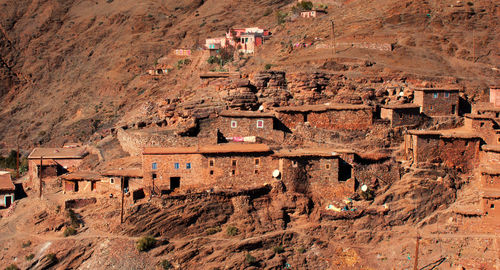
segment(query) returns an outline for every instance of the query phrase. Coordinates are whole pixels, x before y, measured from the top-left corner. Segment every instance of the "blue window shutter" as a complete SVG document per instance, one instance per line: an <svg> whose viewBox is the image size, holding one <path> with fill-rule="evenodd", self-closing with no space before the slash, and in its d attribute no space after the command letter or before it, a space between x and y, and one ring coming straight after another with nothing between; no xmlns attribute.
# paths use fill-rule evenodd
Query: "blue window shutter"
<svg viewBox="0 0 500 270"><path fill-rule="evenodd" d="M174 166L175 169L179 169L180 167L179 163L175 163Z"/></svg>
<svg viewBox="0 0 500 270"><path fill-rule="evenodd" d="M157 163L152 163L152 169L155 170L157 169Z"/></svg>
<svg viewBox="0 0 500 270"><path fill-rule="evenodd" d="M191 163L186 163L186 169L191 169Z"/></svg>

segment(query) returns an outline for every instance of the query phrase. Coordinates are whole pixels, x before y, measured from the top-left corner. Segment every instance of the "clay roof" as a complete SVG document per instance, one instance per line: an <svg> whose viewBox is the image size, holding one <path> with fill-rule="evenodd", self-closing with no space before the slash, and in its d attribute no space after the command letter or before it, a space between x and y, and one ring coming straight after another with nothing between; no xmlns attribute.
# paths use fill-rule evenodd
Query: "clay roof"
<svg viewBox="0 0 500 270"><path fill-rule="evenodd" d="M59 164L52 159L47 159L43 158L42 165L45 166L54 166ZM39 166L40 166L40 162L41 163L39 158L34 160L33 160L36 165Z"/></svg>
<svg viewBox="0 0 500 270"><path fill-rule="evenodd" d="M385 105L381 106L381 108L388 109L411 109L420 108L420 105L415 104L411 103L406 103L404 104L395 104Z"/></svg>
<svg viewBox="0 0 500 270"><path fill-rule="evenodd" d="M476 114L465 114L464 117L474 119L483 119L492 120L494 117L482 115Z"/></svg>
<svg viewBox="0 0 500 270"><path fill-rule="evenodd" d="M209 145L197 147L178 147L156 148L145 148L143 152L144 155L148 155L187 154L206 154L229 153L247 153L266 152L270 152L271 150L268 145L262 144L237 144L227 143L229 144Z"/></svg>
<svg viewBox="0 0 500 270"><path fill-rule="evenodd" d="M33 159L40 158L42 155L44 158L61 159L68 159L83 158L87 153L87 152L84 148L76 147L74 148L37 148L33 149L33 150L28 157L29 159Z"/></svg>
<svg viewBox="0 0 500 270"><path fill-rule="evenodd" d="M275 152L274 156L279 157L338 157L339 153L334 150L336 149L318 148L299 148L297 149L283 149L276 152Z"/></svg>
<svg viewBox="0 0 500 270"><path fill-rule="evenodd" d="M480 167L480 171L482 174L495 175L500 175L500 166L492 164L486 164L488 165L483 165Z"/></svg>
<svg viewBox="0 0 500 270"><path fill-rule="evenodd" d="M455 129L451 130L409 130L408 133L412 135L431 136L438 136L442 138L449 138L470 139L479 139L482 137L478 134L467 130L460 130Z"/></svg>
<svg viewBox="0 0 500 270"><path fill-rule="evenodd" d="M477 111L489 111L498 112L500 111L500 107L496 106L492 103L488 102L478 102L472 105Z"/></svg>
<svg viewBox="0 0 500 270"><path fill-rule="evenodd" d="M498 189L483 189L482 192L482 197L485 198L500 199L500 190Z"/></svg>
<svg viewBox="0 0 500 270"><path fill-rule="evenodd" d="M79 171L77 172L66 174L62 176L61 177L66 180L77 180L75 181L84 180L99 180L102 178L100 174L96 172L90 171Z"/></svg>
<svg viewBox="0 0 500 270"><path fill-rule="evenodd" d="M12 181L10 173L6 173L4 174L0 174L0 190L5 191L13 191L15 190L15 186Z"/></svg>
<svg viewBox="0 0 500 270"><path fill-rule="evenodd" d="M221 112L220 111L219 115L225 117L237 117L256 118L268 118L275 117L274 113L270 112L250 111L242 111L230 110L226 110Z"/></svg>
<svg viewBox="0 0 500 270"><path fill-rule="evenodd" d="M318 105L313 105L291 106L287 106L274 108L276 111L281 112L320 112L334 110L364 110L371 109L371 107L366 105L348 104L339 103L337 104L332 104L324 105L326 104Z"/></svg>
<svg viewBox="0 0 500 270"><path fill-rule="evenodd" d="M129 169L125 169L119 170L121 169L103 171L101 174L105 176L116 176L131 177L135 177L139 178L143 177L143 172L141 168L127 168Z"/></svg>
<svg viewBox="0 0 500 270"><path fill-rule="evenodd" d="M455 92L459 92L459 89L455 88L415 88L412 90L417 91L431 92L442 91Z"/></svg>
<svg viewBox="0 0 500 270"><path fill-rule="evenodd" d="M496 152L500 153L500 145L496 145L488 144L487 145L483 145L482 148L483 151Z"/></svg>

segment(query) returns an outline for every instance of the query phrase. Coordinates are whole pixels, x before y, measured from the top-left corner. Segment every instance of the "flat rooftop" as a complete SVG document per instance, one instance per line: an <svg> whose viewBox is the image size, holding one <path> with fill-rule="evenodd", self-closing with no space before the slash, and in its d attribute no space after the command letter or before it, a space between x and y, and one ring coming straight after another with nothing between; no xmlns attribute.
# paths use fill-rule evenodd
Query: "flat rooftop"
<svg viewBox="0 0 500 270"><path fill-rule="evenodd" d="M469 139L481 139L481 136L475 132L469 131L471 130L464 129L458 128L460 129L442 130L409 130L408 133L412 135L423 136L438 136L442 138L448 138Z"/></svg>
<svg viewBox="0 0 500 270"><path fill-rule="evenodd" d="M0 190L5 191L13 191L15 190L15 186L12 181L10 173L6 173L4 174L0 174Z"/></svg>
<svg viewBox="0 0 500 270"><path fill-rule="evenodd" d="M282 149L274 153L274 156L279 157L338 157L340 156L339 152L336 151L336 149L320 148L299 148L297 149Z"/></svg>
<svg viewBox="0 0 500 270"><path fill-rule="evenodd" d="M412 90L416 91L431 92L440 91L455 92L459 92L460 90L456 88L415 88Z"/></svg>
<svg viewBox="0 0 500 270"><path fill-rule="evenodd" d="M274 113L270 112L252 111L246 111L228 110L224 110L219 113L219 116L225 117L229 117L250 118L273 118L275 117Z"/></svg>
<svg viewBox="0 0 500 270"><path fill-rule="evenodd" d="M66 180L82 181L83 180L92 180L96 181L101 180L102 176L98 173L93 171L78 171L76 172L75 172L63 175L61 177Z"/></svg>
<svg viewBox="0 0 500 270"><path fill-rule="evenodd" d="M420 108L420 105L415 104L411 103L406 103L404 104L395 104L385 105L381 106L381 108L388 109L413 109Z"/></svg>
<svg viewBox="0 0 500 270"><path fill-rule="evenodd" d="M272 152L269 146L265 144L249 144L227 143L229 144L212 145L208 145L196 147L165 147L149 148L145 148L143 152L144 155L160 155L183 154L212 154L235 153L259 153Z"/></svg>
<svg viewBox="0 0 500 270"><path fill-rule="evenodd" d="M309 105L294 106L290 106L278 107L274 108L275 111L280 112L321 112L333 110L367 110L373 108L366 105L354 104L350 104L336 103L334 104Z"/></svg>
<svg viewBox="0 0 500 270"><path fill-rule="evenodd" d="M87 153L86 149L79 147L73 148L36 148L32 151L28 157L28 159L38 159L43 156L43 158L60 159L79 159L84 157Z"/></svg>
<svg viewBox="0 0 500 270"><path fill-rule="evenodd" d="M481 148L483 151L496 152L500 153L500 145L496 145L488 144L487 145L483 145Z"/></svg>

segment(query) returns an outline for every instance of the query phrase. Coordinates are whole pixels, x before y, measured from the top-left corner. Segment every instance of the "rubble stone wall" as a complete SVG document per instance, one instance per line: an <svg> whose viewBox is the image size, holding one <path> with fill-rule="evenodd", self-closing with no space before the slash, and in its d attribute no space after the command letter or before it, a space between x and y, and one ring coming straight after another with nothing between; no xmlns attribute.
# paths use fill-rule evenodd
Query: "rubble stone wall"
<svg viewBox="0 0 500 270"><path fill-rule="evenodd" d="M311 126L315 128L329 129L332 130L363 130L367 129L372 125L373 121L373 115L371 109L365 109L361 110L331 110L323 112L310 112L307 117L307 119Z"/></svg>

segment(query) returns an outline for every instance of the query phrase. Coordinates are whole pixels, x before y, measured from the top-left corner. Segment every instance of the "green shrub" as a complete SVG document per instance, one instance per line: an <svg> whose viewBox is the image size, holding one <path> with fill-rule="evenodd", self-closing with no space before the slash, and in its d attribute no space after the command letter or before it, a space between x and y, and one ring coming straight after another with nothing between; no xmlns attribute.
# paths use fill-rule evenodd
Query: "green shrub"
<svg viewBox="0 0 500 270"><path fill-rule="evenodd" d="M313 3L309 1L304 1L297 3L297 7L302 10L312 10L313 6Z"/></svg>
<svg viewBox="0 0 500 270"><path fill-rule="evenodd" d="M25 256L25 259L28 261L32 260L34 258L34 254L32 253L30 254Z"/></svg>
<svg viewBox="0 0 500 270"><path fill-rule="evenodd" d="M21 269L17 266L18 265L12 264L8 266L4 269L7 270L17 270Z"/></svg>
<svg viewBox="0 0 500 270"><path fill-rule="evenodd" d="M277 246L276 245L273 249L274 253L279 254L283 253L284 251L284 247L281 245Z"/></svg>
<svg viewBox="0 0 500 270"><path fill-rule="evenodd" d="M154 237L148 236L146 236L141 238L136 242L136 246L137 250L141 252L150 250L151 249L156 245L156 240Z"/></svg>
<svg viewBox="0 0 500 270"><path fill-rule="evenodd" d="M277 11L276 14L277 24L280 25L286 22L286 18L288 15L287 13L279 11Z"/></svg>
<svg viewBox="0 0 500 270"><path fill-rule="evenodd" d="M75 235L77 234L77 230L74 228L70 226L71 227L66 227L66 228L63 233L64 237L66 237L70 236Z"/></svg>
<svg viewBox="0 0 500 270"><path fill-rule="evenodd" d="M80 221L77 214L71 209L70 208L67 212L67 214L70 219L70 225L75 228L78 228L80 224Z"/></svg>
<svg viewBox="0 0 500 270"><path fill-rule="evenodd" d="M215 226L217 227L212 227L207 229L205 232L207 235L212 235L221 231L222 230L220 226Z"/></svg>
<svg viewBox="0 0 500 270"><path fill-rule="evenodd" d="M58 259L57 260L56 254L52 253L50 253L46 255L45 258L47 258L48 262L49 267L50 266L56 263L57 263Z"/></svg>
<svg viewBox="0 0 500 270"><path fill-rule="evenodd" d="M298 252L302 254L306 252L306 248L302 247L301 247L297 249Z"/></svg>
<svg viewBox="0 0 500 270"><path fill-rule="evenodd" d="M28 240L28 241L22 243L22 247L25 248L31 246L32 242L31 244L31 241Z"/></svg>
<svg viewBox="0 0 500 270"><path fill-rule="evenodd" d="M210 56L207 60L208 63L211 64L215 64L220 62L219 58L216 56Z"/></svg>
<svg viewBox="0 0 500 270"><path fill-rule="evenodd" d="M268 70L271 69L272 65L273 64L266 64L264 68L266 69L264 70Z"/></svg>
<svg viewBox="0 0 500 270"><path fill-rule="evenodd" d="M167 260L162 260L164 261L160 261L162 262L160 263L163 269L168 270L166 269L170 269L172 268L172 264Z"/></svg>
<svg viewBox="0 0 500 270"><path fill-rule="evenodd" d="M228 226L226 230L227 235L232 236L234 236L238 234L239 232L238 228L233 226Z"/></svg>
<svg viewBox="0 0 500 270"><path fill-rule="evenodd" d="M251 265L256 263L256 261L257 261L255 257L254 257L249 253L247 253L245 257L245 259L246 263Z"/></svg>

